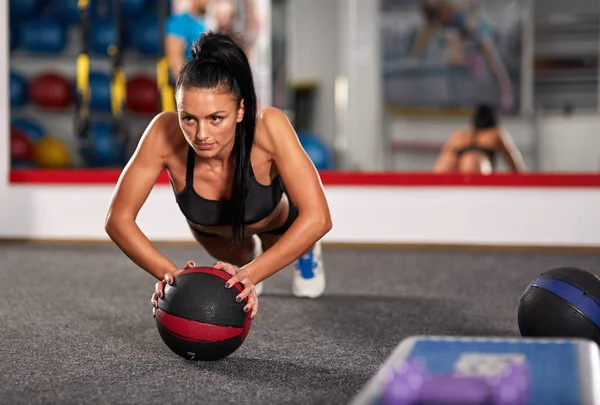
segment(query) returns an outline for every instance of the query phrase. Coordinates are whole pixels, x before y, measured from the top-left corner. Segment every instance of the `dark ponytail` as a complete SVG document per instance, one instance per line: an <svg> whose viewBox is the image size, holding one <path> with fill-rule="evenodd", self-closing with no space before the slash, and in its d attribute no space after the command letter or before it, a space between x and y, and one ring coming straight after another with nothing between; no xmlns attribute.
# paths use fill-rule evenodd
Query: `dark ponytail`
<svg viewBox="0 0 600 405"><path fill-rule="evenodd" d="M175 88L196 88L213 89L221 87L232 94L237 99L238 107L243 99L245 112L242 121L237 124L232 154L234 167L234 175L231 199L233 242L234 246L241 247L245 236L245 206L250 174L250 159L252 147L254 142L257 108L257 103L252 72L247 56L238 40L228 34L208 32L202 35L192 47L192 59L186 61L182 67Z"/></svg>
<svg viewBox="0 0 600 405"><path fill-rule="evenodd" d="M492 106L485 104L479 104L474 108L473 121L473 127L478 130L483 130L492 128L497 126L499 121L496 112Z"/></svg>

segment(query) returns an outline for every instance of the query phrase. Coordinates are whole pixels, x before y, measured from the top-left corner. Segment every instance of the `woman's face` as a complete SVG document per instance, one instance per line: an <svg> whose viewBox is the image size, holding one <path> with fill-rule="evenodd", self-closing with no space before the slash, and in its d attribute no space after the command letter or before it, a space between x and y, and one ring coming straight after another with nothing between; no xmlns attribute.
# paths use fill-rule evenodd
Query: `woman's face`
<svg viewBox="0 0 600 405"><path fill-rule="evenodd" d="M205 12L209 2L209 0L190 0L190 11L193 13L203 13Z"/></svg>
<svg viewBox="0 0 600 405"><path fill-rule="evenodd" d="M185 89L179 88L176 94L176 98L179 122L181 128L187 141L200 157L209 158L220 156L224 156L230 152L234 142L237 124L242 121L244 114L244 106L243 101L238 105L237 101L233 95L221 88L212 89L194 88Z"/></svg>
<svg viewBox="0 0 600 405"><path fill-rule="evenodd" d="M215 15L218 29L222 31L233 31L235 27L235 9L230 1L223 1L216 4Z"/></svg>

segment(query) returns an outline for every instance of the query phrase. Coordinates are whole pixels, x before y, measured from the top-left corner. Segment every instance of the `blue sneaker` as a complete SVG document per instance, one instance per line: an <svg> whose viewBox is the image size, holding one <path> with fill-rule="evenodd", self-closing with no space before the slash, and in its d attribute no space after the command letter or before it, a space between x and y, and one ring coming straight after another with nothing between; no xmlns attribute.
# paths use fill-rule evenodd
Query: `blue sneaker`
<svg viewBox="0 0 600 405"><path fill-rule="evenodd" d="M325 280L325 274L322 259L322 252L321 243L319 240L312 250L296 260L294 264L295 268L292 286L292 293L297 297L310 298L314 298L318 297L324 293L326 283Z"/></svg>

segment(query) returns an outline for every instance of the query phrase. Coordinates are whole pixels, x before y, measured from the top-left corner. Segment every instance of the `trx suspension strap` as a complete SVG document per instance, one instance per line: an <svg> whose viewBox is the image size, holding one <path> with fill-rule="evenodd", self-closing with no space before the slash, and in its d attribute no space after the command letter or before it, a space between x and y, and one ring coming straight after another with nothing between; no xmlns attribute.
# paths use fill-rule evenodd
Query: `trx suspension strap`
<svg viewBox="0 0 600 405"><path fill-rule="evenodd" d="M160 54L156 67L156 81L158 90L160 94L160 103L159 110L164 111L174 111L175 109L174 91L169 81L169 68L165 53L165 24L168 17L168 5L166 0L159 1L159 30L160 34L159 38L163 39L162 45L159 46Z"/></svg>
<svg viewBox="0 0 600 405"><path fill-rule="evenodd" d="M77 57L76 66L76 118L75 127L80 150L87 147L88 136L90 128L90 87L89 83L90 65L87 42L89 27L89 0L78 0L78 8L81 20L81 24L82 40L80 52Z"/></svg>

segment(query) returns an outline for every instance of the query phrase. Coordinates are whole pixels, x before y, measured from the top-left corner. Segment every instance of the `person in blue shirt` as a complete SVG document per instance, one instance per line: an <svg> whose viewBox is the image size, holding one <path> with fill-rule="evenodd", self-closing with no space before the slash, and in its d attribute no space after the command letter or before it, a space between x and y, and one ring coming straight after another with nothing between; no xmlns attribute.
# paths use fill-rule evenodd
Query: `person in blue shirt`
<svg viewBox="0 0 600 405"><path fill-rule="evenodd" d="M420 0L420 5L424 20L410 53L411 57L420 57L436 33L441 29L449 30L450 34L446 36L449 41L448 57L453 64L457 63L463 57L461 49L463 40L470 39L477 45L484 59L483 63L487 62L497 80L500 91L500 104L503 112L514 112L515 104L515 95L513 85L506 66L500 56L494 40L494 31L492 25L482 14L482 4L480 0L471 0L460 3L453 0ZM479 59L474 59L474 63L479 63Z"/></svg>
<svg viewBox="0 0 600 405"><path fill-rule="evenodd" d="M176 80L180 70L186 59L192 59L191 47L203 33L207 31L206 12L210 0L190 0L188 11L181 13L171 15L167 20L165 26L165 54L170 70Z"/></svg>

